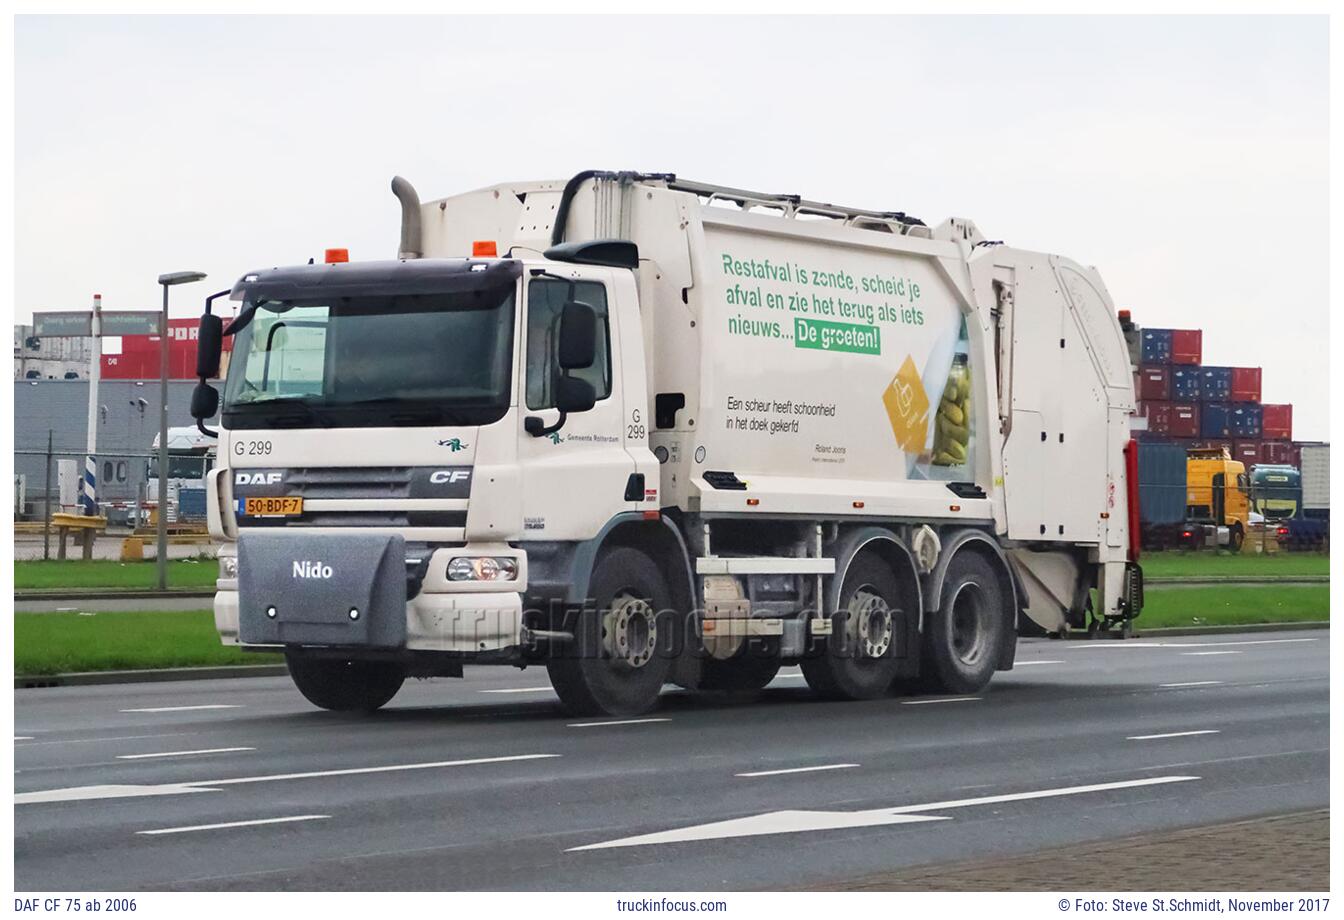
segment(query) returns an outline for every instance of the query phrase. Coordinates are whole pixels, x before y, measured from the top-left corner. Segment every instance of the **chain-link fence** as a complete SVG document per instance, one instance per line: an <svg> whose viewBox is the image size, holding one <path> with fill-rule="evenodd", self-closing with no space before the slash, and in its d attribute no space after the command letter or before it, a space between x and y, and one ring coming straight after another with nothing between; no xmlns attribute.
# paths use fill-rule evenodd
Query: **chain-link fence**
<svg viewBox="0 0 1344 920"><path fill-rule="evenodd" d="M53 442L49 449L20 448L14 451L13 499L16 559L58 558L61 514L81 515L81 492L86 460L86 450ZM99 514L106 518L106 528L97 538L94 558L121 558L125 538L142 536L147 555L153 555L158 513L158 455L150 450L95 453L95 494ZM206 535L206 515L204 477L214 459L204 453L186 454L170 452L167 472L168 498L165 515L172 541L169 557L213 551Z"/></svg>

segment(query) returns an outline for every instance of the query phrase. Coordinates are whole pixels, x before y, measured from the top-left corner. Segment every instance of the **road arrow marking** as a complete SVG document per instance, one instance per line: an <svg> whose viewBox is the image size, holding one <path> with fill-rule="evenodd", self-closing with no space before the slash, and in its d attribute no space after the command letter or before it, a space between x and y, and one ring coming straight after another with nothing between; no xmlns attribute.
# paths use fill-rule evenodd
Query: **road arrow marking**
<svg viewBox="0 0 1344 920"><path fill-rule="evenodd" d="M1199 780L1198 776L1162 776L1127 781L1050 789L851 812L798 810L779 811L630 837L570 848L570 852L588 850L702 840L878 826L949 819L941 816L924 817L921 813L993 804L1103 792Z"/></svg>

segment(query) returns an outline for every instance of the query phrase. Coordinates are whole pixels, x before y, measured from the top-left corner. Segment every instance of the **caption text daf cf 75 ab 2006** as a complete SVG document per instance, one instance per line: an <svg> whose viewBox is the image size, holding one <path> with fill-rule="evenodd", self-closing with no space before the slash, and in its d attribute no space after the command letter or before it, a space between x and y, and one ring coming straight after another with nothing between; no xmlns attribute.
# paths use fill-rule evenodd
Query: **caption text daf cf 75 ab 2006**
<svg viewBox="0 0 1344 920"><path fill-rule="evenodd" d="M1013 663L1018 632L1127 625L1140 611L1130 357L1108 293L1094 268L987 240L967 219L930 226L909 216L684 181L670 174L584 172L565 182L506 184L423 204L405 179L392 181L403 212L398 259L350 264L338 249L322 264L248 272L230 292L241 308L228 327L206 305L193 414L203 421L220 411L221 395L203 381L217 374L223 337L234 339L220 416L218 466L208 474L208 522L222 545L214 618L224 643L284 652L299 690L321 708L373 710L390 700L407 676L461 676L463 664L544 665L563 704L576 713L632 714L652 708L666 682L704 691L758 690L785 664L799 663L810 686L829 698L871 698L911 684L972 694Z"/></svg>

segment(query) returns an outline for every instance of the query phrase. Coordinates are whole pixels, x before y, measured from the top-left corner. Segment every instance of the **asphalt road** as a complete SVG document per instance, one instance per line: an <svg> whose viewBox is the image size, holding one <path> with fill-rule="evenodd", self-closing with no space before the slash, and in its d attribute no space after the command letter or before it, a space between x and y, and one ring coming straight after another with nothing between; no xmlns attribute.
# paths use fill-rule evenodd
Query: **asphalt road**
<svg viewBox="0 0 1344 920"><path fill-rule="evenodd" d="M480 668L463 679L409 683L386 710L370 718L312 710L284 678L58 688L15 692L15 883L17 891L164 889L612 890L649 892L766 889L828 884L895 869L1013 853L1328 806L1328 633L1322 631L1097 642L1023 641L1016 671L1000 674L981 698L897 697L862 704L814 701L794 668L783 673L756 703L734 704L668 691L659 710L639 720L570 718L560 712L542 671ZM1098 887L1123 887L1123 873L1098 866Z"/></svg>

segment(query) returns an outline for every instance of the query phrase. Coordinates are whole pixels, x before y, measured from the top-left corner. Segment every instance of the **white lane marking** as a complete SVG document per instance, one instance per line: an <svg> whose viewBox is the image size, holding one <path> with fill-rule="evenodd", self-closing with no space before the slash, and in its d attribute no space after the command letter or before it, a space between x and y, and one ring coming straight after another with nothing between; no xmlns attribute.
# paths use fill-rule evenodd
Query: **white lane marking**
<svg viewBox="0 0 1344 920"><path fill-rule="evenodd" d="M120 736L104 738L71 739L40 741L35 741L31 744L21 745L25 747L31 746L61 744L92 743L132 740L138 740L167 737L182 737L198 734L195 732L175 732L171 733L152 734L133 736Z"/></svg>
<svg viewBox="0 0 1344 920"><path fill-rule="evenodd" d="M226 747L228 748L205 749L184 751L162 752L121 755L117 755L117 759L136 760L143 759L223 753L256 751L254 747Z"/></svg>
<svg viewBox="0 0 1344 920"><path fill-rule="evenodd" d="M327 819L330 815L299 815L295 816L212 824L148 830L135 832L139 835L159 835L265 825Z"/></svg>
<svg viewBox="0 0 1344 920"><path fill-rule="evenodd" d="M648 718L644 719L635 719L598 722L570 723L567 727L578 728L628 725L666 722L670 722L671 718Z"/></svg>
<svg viewBox="0 0 1344 920"><path fill-rule="evenodd" d="M1014 667L1063 664L1067 662L1060 660L1034 660L1032 661L1019 661L1015 662Z"/></svg>
<svg viewBox="0 0 1344 920"><path fill-rule="evenodd" d="M525 693L553 692L553 688L549 686L543 687L527 687L517 688L487 689L479 690L476 692L483 693L502 694Z"/></svg>
<svg viewBox="0 0 1344 920"><path fill-rule="evenodd" d="M760 777L844 769L860 767L860 764L850 763L835 764L773 770L738 773L734 776L741 777Z"/></svg>
<svg viewBox="0 0 1344 920"><path fill-rule="evenodd" d="M1159 688L1179 688L1205 686L1219 685L1223 681L1212 680L1196 681L1160 684Z"/></svg>
<svg viewBox="0 0 1344 920"><path fill-rule="evenodd" d="M207 787L335 776L358 775L387 772L398 772L427 769L555 758L559 754L526 754L484 758L381 766L246 777L207 781L193 782L188 785Z"/></svg>
<svg viewBox="0 0 1344 920"><path fill-rule="evenodd" d="M139 796L168 795L195 792L218 791L214 787L230 785L289 780L415 770L532 760L559 757L559 754L528 754L450 761L392 765L285 774L279 774L196 781L186 783L146 785L89 786L47 790L16 794L14 798L15 804L30 804Z"/></svg>
<svg viewBox="0 0 1344 920"><path fill-rule="evenodd" d="M15 736L14 739L16 742L21 741L28 741L33 740L33 736Z"/></svg>
<svg viewBox="0 0 1344 920"><path fill-rule="evenodd" d="M776 680L787 679L805 679L805 675L801 673L790 673L786 674L777 674L775 678Z"/></svg>
<svg viewBox="0 0 1344 920"><path fill-rule="evenodd" d="M1218 656L1243 654L1243 652L1235 650L1220 650L1216 651L1188 652L1179 653L1184 656Z"/></svg>
<svg viewBox="0 0 1344 920"><path fill-rule="evenodd" d="M982 698L973 697L961 697L933 699L902 701L902 705L919 705L943 703L954 703L974 701L978 701Z"/></svg>
<svg viewBox="0 0 1344 920"><path fill-rule="evenodd" d="M1128 736L1126 740L1152 740L1203 735L1216 734L1220 733L1220 730L1195 730L1189 731L1133 736Z"/></svg>
<svg viewBox="0 0 1344 920"><path fill-rule="evenodd" d="M182 784L162 784L158 785L100 785L44 790L15 794L14 799L15 805L137 797L184 794L213 791Z"/></svg>
<svg viewBox="0 0 1344 920"><path fill-rule="evenodd" d="M578 851L653 844L884 825L934 820L951 820L941 816L923 816L918 813L1009 802L1084 794L1198 780L1198 776L1163 776L1128 781L1060 788L852 812L799 810L779 811L574 847L567 851Z"/></svg>
<svg viewBox="0 0 1344 920"><path fill-rule="evenodd" d="M162 707L138 708L118 710L123 713L157 713L187 711L210 710L244 708L238 704L208 704L202 705Z"/></svg>
<svg viewBox="0 0 1344 920"><path fill-rule="evenodd" d="M1319 637L1276 639L1262 640L1233 640L1214 642L1184 643L1178 647L1210 647L1278 644L1313 642L1319 641Z"/></svg>

